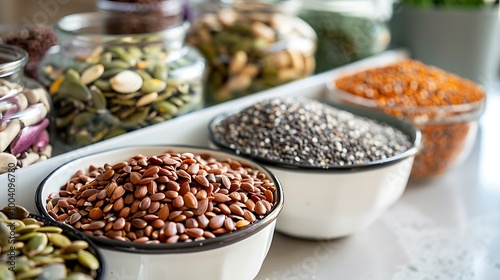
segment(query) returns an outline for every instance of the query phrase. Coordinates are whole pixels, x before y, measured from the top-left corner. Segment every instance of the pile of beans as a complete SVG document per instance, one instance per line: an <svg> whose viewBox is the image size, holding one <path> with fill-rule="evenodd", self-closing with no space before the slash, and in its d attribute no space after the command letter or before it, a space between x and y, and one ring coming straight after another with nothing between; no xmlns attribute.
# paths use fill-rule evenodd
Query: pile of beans
<svg viewBox="0 0 500 280"><path fill-rule="evenodd" d="M387 113L409 120L422 131L422 147L414 162L411 177L415 179L426 178L443 173L456 159L464 146L470 128L471 120L476 117L466 117L466 115L475 113L483 108L479 103L484 103L485 95L484 90L474 83L434 67L428 66L418 61L408 59L385 67L371 69L335 80L336 87L350 94L372 100L383 110ZM470 107L452 108L453 105L470 105ZM352 103L348 98L340 98L345 102Z"/></svg>
<svg viewBox="0 0 500 280"><path fill-rule="evenodd" d="M56 220L69 224L88 235L105 237L117 240L156 244L197 241L216 237L245 227L261 219L274 208L276 188L272 180L263 173L233 159L217 160L209 154L196 155L189 153L177 154L168 152L150 157L139 155L113 165L107 164L101 167L90 166L87 174L80 170L62 187L60 192L51 194L47 201L47 212Z"/></svg>
<svg viewBox="0 0 500 280"><path fill-rule="evenodd" d="M60 227L42 222L41 217L33 216L23 207L17 205L4 207L0 213L0 279L4 280L25 279L50 280L68 280L72 279L89 280L98 278L98 271L102 266L98 259L92 252L90 245L87 241L75 238L75 232L68 233Z"/></svg>
<svg viewBox="0 0 500 280"><path fill-rule="evenodd" d="M246 108L222 120L213 127L213 134L215 141L236 151L245 154L283 163L326 168L336 166L362 164L392 157L405 151L411 146L408 136L388 125L365 118L360 117L353 114L310 99L302 98L279 98L262 101Z"/></svg>

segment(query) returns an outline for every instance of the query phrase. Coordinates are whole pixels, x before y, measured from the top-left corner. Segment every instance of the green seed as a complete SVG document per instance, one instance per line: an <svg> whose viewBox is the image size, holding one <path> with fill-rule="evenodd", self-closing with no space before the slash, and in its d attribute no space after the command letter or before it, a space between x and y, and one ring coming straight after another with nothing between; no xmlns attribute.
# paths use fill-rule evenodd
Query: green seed
<svg viewBox="0 0 500 280"><path fill-rule="evenodd" d="M0 247L2 247L8 245L8 239L10 235L10 229L2 222L0 222Z"/></svg>
<svg viewBox="0 0 500 280"><path fill-rule="evenodd" d="M152 92L150 93L145 95L138 99L136 103L136 107L137 105L138 107L148 105L153 102L157 100L158 96L158 93L156 92Z"/></svg>
<svg viewBox="0 0 500 280"><path fill-rule="evenodd" d="M92 138L88 132L88 131L83 130L85 131L81 131L76 135L76 139L75 139L78 146L84 146L92 144Z"/></svg>
<svg viewBox="0 0 500 280"><path fill-rule="evenodd" d="M48 255L54 252L54 247L49 245L45 247L39 255Z"/></svg>
<svg viewBox="0 0 500 280"><path fill-rule="evenodd" d="M57 128L58 127L67 127L73 120L78 114L78 112L76 111L74 111L69 114L63 117L56 118L55 123Z"/></svg>
<svg viewBox="0 0 500 280"><path fill-rule="evenodd" d="M132 46L128 48L128 53L137 60L138 60L142 57L143 53L140 48L139 48L135 46Z"/></svg>
<svg viewBox="0 0 500 280"><path fill-rule="evenodd" d="M162 80L158 79L150 79L144 81L140 90L144 93L159 92L163 91L166 87L166 83Z"/></svg>
<svg viewBox="0 0 500 280"><path fill-rule="evenodd" d="M43 266L53 264L64 264L65 262L65 260L64 259L60 257L48 256L37 256L32 259L35 263L35 266Z"/></svg>
<svg viewBox="0 0 500 280"><path fill-rule="evenodd" d="M2 266L0 266L0 279L5 280L15 280L16 278L14 272L9 270L8 267Z"/></svg>
<svg viewBox="0 0 500 280"><path fill-rule="evenodd" d="M137 70L136 73L145 81L153 78L149 73L143 70Z"/></svg>
<svg viewBox="0 0 500 280"><path fill-rule="evenodd" d="M5 206L2 210L3 213L10 219L17 219L21 220L28 217L29 216L29 212L23 207L18 205L16 205L13 207Z"/></svg>
<svg viewBox="0 0 500 280"><path fill-rule="evenodd" d="M38 254L43 251L43 249L47 246L48 242L48 240L47 235L35 232L36 235L32 237L23 249L23 253L29 257L32 257Z"/></svg>
<svg viewBox="0 0 500 280"><path fill-rule="evenodd" d="M26 225L23 227L16 229L16 232L21 235L26 233L33 232L40 228L41 227L37 224L29 224L31 225Z"/></svg>
<svg viewBox="0 0 500 280"><path fill-rule="evenodd" d="M8 221L8 217L1 211L0 212L0 222Z"/></svg>
<svg viewBox="0 0 500 280"><path fill-rule="evenodd" d="M153 73L154 78L164 81L167 80L168 75L168 71L166 65L161 64L157 64L154 68Z"/></svg>
<svg viewBox="0 0 500 280"><path fill-rule="evenodd" d="M121 72L124 71L124 68L106 68L106 69L101 77L104 79L108 79L114 76L115 76Z"/></svg>
<svg viewBox="0 0 500 280"><path fill-rule="evenodd" d="M68 69L65 76L65 80L73 81L75 82L79 82L80 80L80 75L77 70L73 69L69 68L71 69Z"/></svg>
<svg viewBox="0 0 500 280"><path fill-rule="evenodd" d="M46 235L41 233L35 232L29 232L31 233L27 233L20 236L15 240L20 241L25 241L29 240L38 235Z"/></svg>
<svg viewBox="0 0 500 280"><path fill-rule="evenodd" d="M65 260L77 260L78 258L78 257L77 253L69 253L71 254L57 255L57 256Z"/></svg>
<svg viewBox="0 0 500 280"><path fill-rule="evenodd" d="M35 224L40 225L40 222L37 220L33 218L26 218L22 220L25 225Z"/></svg>
<svg viewBox="0 0 500 280"><path fill-rule="evenodd" d="M90 100L91 96L91 93L89 89L84 84L79 81L76 81L65 79L61 84L57 93L60 97L73 98L79 101L80 101L84 102Z"/></svg>
<svg viewBox="0 0 500 280"><path fill-rule="evenodd" d="M14 269L16 273L17 274L30 270L35 266L35 263L33 261L25 260L21 261L18 259L16 259L16 264ZM0 279L4 279L2 278L0 277Z"/></svg>
<svg viewBox="0 0 500 280"><path fill-rule="evenodd" d="M113 128L108 131L108 132L104 137L104 139L109 139L126 133L127 131L123 129L119 128Z"/></svg>
<svg viewBox="0 0 500 280"><path fill-rule="evenodd" d="M81 113L75 117L72 124L77 127L82 127L86 126L91 123L92 120L95 116L95 114L88 112L83 112Z"/></svg>
<svg viewBox="0 0 500 280"><path fill-rule="evenodd" d="M77 240L70 243L72 244L68 246L61 249L60 254L64 255L65 254L69 254L78 252L79 250L83 250L87 249L89 245L86 241L82 240Z"/></svg>
<svg viewBox="0 0 500 280"><path fill-rule="evenodd" d="M119 60L114 60L108 63L103 63L103 67L104 66L106 70L104 73L109 70L119 70L121 71L129 68L130 66L127 62ZM103 78L107 78L105 77L103 76Z"/></svg>
<svg viewBox="0 0 500 280"><path fill-rule="evenodd" d="M63 264L50 264L52 265L47 265L43 267L43 272L38 276L37 280L48 280L61 279L65 279L67 276L66 266Z"/></svg>
<svg viewBox="0 0 500 280"><path fill-rule="evenodd" d="M155 103L155 109L161 114L167 113L168 114L174 115L178 112L178 108L174 105L171 103L167 101L162 101L164 102Z"/></svg>
<svg viewBox="0 0 500 280"><path fill-rule="evenodd" d="M90 87L92 98L91 96L93 106L98 110L98 111L106 109L106 99L102 92L101 91L97 86L91 86L91 89Z"/></svg>
<svg viewBox="0 0 500 280"><path fill-rule="evenodd" d="M98 269L100 265L98 260L97 259L94 255L87 251L82 250L78 252L78 259L79 263L85 267L90 268L88 269L96 270Z"/></svg>
<svg viewBox="0 0 500 280"><path fill-rule="evenodd" d="M144 121L149 113L149 108L142 109L141 107L141 109L136 111L135 113L123 120L123 123L126 124L136 124L141 122Z"/></svg>
<svg viewBox="0 0 500 280"><path fill-rule="evenodd" d="M64 235L56 233L47 233L48 238L51 243L56 246L61 248L64 247L71 245L71 242L69 238Z"/></svg>
<svg viewBox="0 0 500 280"><path fill-rule="evenodd" d="M98 87L101 91L106 92L111 91L112 89L110 85L109 81L100 79L95 81L94 80L94 85Z"/></svg>
<svg viewBox="0 0 500 280"><path fill-rule="evenodd" d="M38 267L36 268L35 268L17 275L16 274L16 279L18 280L22 280L35 278L40 275L43 271L43 268Z"/></svg>
<svg viewBox="0 0 500 280"><path fill-rule="evenodd" d="M61 228L53 226L43 226L37 230L37 232L52 233L61 233L63 230Z"/></svg>
<svg viewBox="0 0 500 280"><path fill-rule="evenodd" d="M174 104L178 107L183 106L184 104L183 100L177 97L173 97L168 100L168 101Z"/></svg>
<svg viewBox="0 0 500 280"><path fill-rule="evenodd" d="M110 52L106 52L102 54L99 63L103 64L108 63L110 63L111 62L113 57L112 58L112 54Z"/></svg>

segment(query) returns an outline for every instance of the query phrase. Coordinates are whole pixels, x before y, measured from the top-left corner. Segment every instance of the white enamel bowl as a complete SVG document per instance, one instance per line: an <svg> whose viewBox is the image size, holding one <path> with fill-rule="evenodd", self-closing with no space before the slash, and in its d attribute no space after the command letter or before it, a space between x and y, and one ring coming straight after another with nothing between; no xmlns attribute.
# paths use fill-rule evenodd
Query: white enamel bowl
<svg viewBox="0 0 500 280"><path fill-rule="evenodd" d="M253 279L258 273L270 247L275 227L276 219L283 206L283 193L280 183L272 173L260 165L250 160L224 152L203 148L179 146L138 146L128 148L118 149L83 157L65 164L50 174L38 187L35 198L37 209L41 215L52 219L46 210L46 200L50 193L59 191L60 187L78 170L86 170L90 165L101 166L105 163L115 163L126 160L135 155L141 154L147 156L157 155L167 151L172 151L178 153L190 152L196 154L203 154L208 153L218 159L231 158L250 165L266 174L276 185L276 203L271 212L261 220L243 229L211 239L187 243L165 244L139 244L96 237L91 237L92 241L98 245L107 265L106 276L107 280L150 279L183 279L248 280Z"/></svg>
<svg viewBox="0 0 500 280"><path fill-rule="evenodd" d="M332 167L327 169L281 163L250 155L238 154L254 160L264 165L275 175L279 178L287 198L287 202L277 221L276 229L280 232L290 236L307 239L330 239L348 236L367 228L401 197L406 187L414 158L419 146L421 136L420 131L407 123L385 114L364 109L350 107L342 105L335 105L335 107L349 111L357 115L367 117L390 125L402 131L408 135L412 145L407 151L394 157L361 165ZM230 114L223 114L216 117L211 121L209 129L212 144L220 149L236 153L230 147L218 142L213 135L213 127Z"/></svg>

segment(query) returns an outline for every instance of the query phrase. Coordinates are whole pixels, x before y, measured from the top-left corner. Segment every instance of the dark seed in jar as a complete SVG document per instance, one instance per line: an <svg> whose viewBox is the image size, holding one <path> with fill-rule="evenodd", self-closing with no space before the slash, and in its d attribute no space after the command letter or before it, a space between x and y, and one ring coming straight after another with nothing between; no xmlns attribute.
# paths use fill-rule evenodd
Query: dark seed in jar
<svg viewBox="0 0 500 280"><path fill-rule="evenodd" d="M346 111L340 110L315 100L304 98L277 98L262 101L246 108L222 120L214 126L213 133L215 141L240 153L289 164L327 168L335 166L362 164L395 156L407 150L411 145L408 136L402 132L388 125L373 120L358 116Z"/></svg>

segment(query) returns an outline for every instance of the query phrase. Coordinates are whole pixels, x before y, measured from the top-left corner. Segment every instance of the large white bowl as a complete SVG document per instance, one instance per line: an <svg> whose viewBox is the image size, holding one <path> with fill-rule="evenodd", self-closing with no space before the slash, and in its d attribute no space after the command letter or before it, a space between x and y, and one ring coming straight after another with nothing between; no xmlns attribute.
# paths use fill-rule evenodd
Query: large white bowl
<svg viewBox="0 0 500 280"><path fill-rule="evenodd" d="M224 152L203 148L172 146L138 146L128 148L118 149L87 156L70 162L62 166L50 174L38 187L35 198L37 209L41 215L52 218L46 210L46 200L50 193L59 191L61 186L66 183L77 170L86 170L90 165L101 166L105 163L114 163L127 160L132 156L140 154L147 156L160 154L168 150L178 153L190 152L196 154L208 153L218 159L231 158L250 165L264 173L273 181L276 187L276 204L270 213L263 219L243 229L211 239L187 243L165 244L140 244L95 237L90 237L100 248L107 264L106 279L110 280L117 279L123 280L132 279L183 279L244 280L253 279L258 273L270 247L277 217L283 206L283 192L280 184L274 175L265 168L250 160Z"/></svg>
<svg viewBox="0 0 500 280"><path fill-rule="evenodd" d="M335 104L335 107L349 111L357 115L367 117L390 125L406 133L410 138L412 145L407 151L391 158L375 161L360 165L331 167L327 169L308 166L300 166L278 162L242 153L237 153L263 164L277 176L281 182L287 198L287 202L277 221L276 229L280 232L295 237L309 239L329 239L348 236L366 228L371 224L401 197L406 187L416 152L417 153L421 137L420 131L408 123L385 114L364 109ZM221 114L212 120L209 127L212 144L221 149L235 153L233 149L217 141L213 134L213 127L230 114Z"/></svg>

